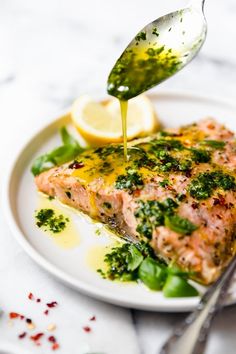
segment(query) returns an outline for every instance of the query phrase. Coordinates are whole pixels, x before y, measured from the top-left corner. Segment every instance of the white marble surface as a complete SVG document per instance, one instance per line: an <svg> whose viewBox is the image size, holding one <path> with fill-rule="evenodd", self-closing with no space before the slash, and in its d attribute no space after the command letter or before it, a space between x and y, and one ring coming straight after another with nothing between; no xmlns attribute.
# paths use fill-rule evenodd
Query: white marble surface
<svg viewBox="0 0 236 354"><path fill-rule="evenodd" d="M0 0L0 140L1 182L9 161L26 139L54 114L63 107L68 106L80 93L104 94L107 75L114 61L132 36L145 24L161 14L185 5L187 1L173 0L160 1L152 0L140 1L128 0L40 0ZM16 325L12 328L7 325L6 313L13 310L25 313L37 321L37 329L43 329L49 322L56 322L59 328L55 333L61 345L60 354L78 354L90 351L108 354L155 354L175 324L183 315L146 313L139 311L131 311L115 307L87 298L62 285L36 266L15 242L4 220L4 216L0 212L0 306L5 312L0 320L0 347L5 341L15 344L19 353L20 348L36 353L43 354L51 352L45 339L43 347L36 347L27 341L19 341L16 335L22 332L23 326ZM236 99L236 48L235 44L236 32L236 0L208 0L205 5L209 28L207 40L203 49L195 61L171 80L161 85L158 90L165 88L190 89L194 91ZM231 307L224 310L216 321L207 354L235 354L236 307ZM48 320L41 315L43 306L36 307L35 303L29 303L26 296L30 290L47 301L57 300L59 304ZM97 321L91 323L92 333L85 333L82 328L95 313Z"/></svg>

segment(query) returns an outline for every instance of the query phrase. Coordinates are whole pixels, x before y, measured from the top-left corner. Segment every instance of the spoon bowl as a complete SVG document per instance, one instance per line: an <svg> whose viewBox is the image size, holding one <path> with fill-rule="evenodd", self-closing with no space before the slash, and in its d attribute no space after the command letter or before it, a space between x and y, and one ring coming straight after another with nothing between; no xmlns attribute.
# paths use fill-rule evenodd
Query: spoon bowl
<svg viewBox="0 0 236 354"><path fill-rule="evenodd" d="M115 64L109 76L107 88L108 93L122 100L127 100L155 86L179 71L189 63L197 54L205 41L207 30L207 26L203 11L204 0L194 0L190 7L167 14L150 23L141 30L129 44Z"/></svg>

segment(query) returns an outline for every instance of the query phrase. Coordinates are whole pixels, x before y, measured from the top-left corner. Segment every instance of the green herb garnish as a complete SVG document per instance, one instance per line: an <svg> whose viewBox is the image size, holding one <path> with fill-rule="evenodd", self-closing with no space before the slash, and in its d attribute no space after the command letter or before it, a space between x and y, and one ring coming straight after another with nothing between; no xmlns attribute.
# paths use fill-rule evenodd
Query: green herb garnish
<svg viewBox="0 0 236 354"><path fill-rule="evenodd" d="M146 40L146 32L142 31L143 32L138 33L136 37L135 36L135 40L139 42L139 41L144 40Z"/></svg>
<svg viewBox="0 0 236 354"><path fill-rule="evenodd" d="M204 199L206 199L212 196L212 195L216 189L222 189L226 191L229 190L233 190L236 188L235 177L220 171L213 171L215 172L210 172L200 173L196 178L191 181L189 188L189 192L191 196L199 200Z"/></svg>
<svg viewBox="0 0 236 354"><path fill-rule="evenodd" d="M191 297L198 296L198 292L193 286L189 284L185 278L180 276L176 275L169 274L163 288L163 293L165 297L171 297L169 298L178 297Z"/></svg>
<svg viewBox="0 0 236 354"><path fill-rule="evenodd" d="M116 180L115 184L115 188L120 189L131 191L142 188L144 184L141 174L134 169L130 168L127 168L127 174L125 175L119 175Z"/></svg>
<svg viewBox="0 0 236 354"><path fill-rule="evenodd" d="M197 163L206 163L210 161L211 160L211 156L210 152L206 150L200 149L191 148L190 150L192 154L192 159Z"/></svg>
<svg viewBox="0 0 236 354"><path fill-rule="evenodd" d="M164 295L168 297L176 297L195 296L199 293L187 282L187 277L192 273L185 272L173 265L168 266L162 261L157 258L153 250L148 243L140 242L136 244L132 244L126 243L121 246L115 247L112 249L110 253L106 254L104 260L106 264L106 270L104 271L100 269L98 271L103 277L111 280L128 281L142 281L150 290L164 290Z"/></svg>
<svg viewBox="0 0 236 354"><path fill-rule="evenodd" d="M183 235L189 235L198 228L192 223L187 219L183 218L176 214L176 210L178 205L173 199L167 198L164 202L152 201L139 201L139 208L136 210L135 215L139 220L139 223L137 227L137 231L140 235L151 239L153 231L159 226L165 226L169 228L174 231Z"/></svg>
<svg viewBox="0 0 236 354"><path fill-rule="evenodd" d="M217 149L222 150L225 146L226 143L224 141L212 140L205 140L201 142L201 144L206 145L214 149Z"/></svg>
<svg viewBox="0 0 236 354"><path fill-rule="evenodd" d="M54 233L58 233L64 230L66 226L69 221L69 219L61 214L57 216L56 215L54 210L52 209L42 209L36 213L35 217L37 221L36 220L36 224L39 228L43 228Z"/></svg>
<svg viewBox="0 0 236 354"><path fill-rule="evenodd" d="M179 215L166 215L165 218L165 226L174 231L180 234L187 235L191 235L193 231L195 231L198 227L188 220L188 219L180 217Z"/></svg>
<svg viewBox="0 0 236 354"><path fill-rule="evenodd" d="M43 155L35 159L31 171L35 177L40 174L40 173L49 169L67 162L73 159L79 155L84 149L80 145L68 132L65 127L62 127L60 131L61 137L63 144L50 152Z"/></svg>
<svg viewBox="0 0 236 354"><path fill-rule="evenodd" d="M166 271L166 267L165 267L161 265L156 261L153 258L147 257L141 264L139 268L138 275L140 280L149 288L153 290L161 290L165 282L167 275Z"/></svg>

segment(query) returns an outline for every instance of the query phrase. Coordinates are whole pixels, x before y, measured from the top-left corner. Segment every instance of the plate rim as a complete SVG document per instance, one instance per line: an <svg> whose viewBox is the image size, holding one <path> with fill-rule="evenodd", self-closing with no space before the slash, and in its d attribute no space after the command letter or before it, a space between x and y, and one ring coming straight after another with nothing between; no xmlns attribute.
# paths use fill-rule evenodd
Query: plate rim
<svg viewBox="0 0 236 354"><path fill-rule="evenodd" d="M29 137L26 142L22 144L11 160L8 166L7 171L3 179L2 190L2 198L3 212L9 228L14 238L27 254L34 262L61 282L82 293L96 299L115 305L131 308L160 312L186 312L192 310L199 303L199 297L178 299L179 302L187 302L182 306L178 306L172 298L160 307L151 305L137 301L133 298L131 303L130 300L116 294L111 298L110 293L106 294L105 290L96 287L93 291L93 286L72 276L53 264L45 257L40 254L31 244L26 238L24 234L20 229L14 215L14 211L12 210L10 194L11 192L11 187L17 161L36 138L63 118L69 111L69 109L58 110L58 114L54 114L51 119L48 120L49 123L42 123L42 126ZM174 90L162 90L158 92L149 93L148 96L152 99L158 99L158 97L173 96L179 98L184 97L190 99L192 99L216 102L234 109L236 114L236 103L229 99L225 99L217 96L200 94L194 91ZM236 303L236 299L235 299L228 304Z"/></svg>

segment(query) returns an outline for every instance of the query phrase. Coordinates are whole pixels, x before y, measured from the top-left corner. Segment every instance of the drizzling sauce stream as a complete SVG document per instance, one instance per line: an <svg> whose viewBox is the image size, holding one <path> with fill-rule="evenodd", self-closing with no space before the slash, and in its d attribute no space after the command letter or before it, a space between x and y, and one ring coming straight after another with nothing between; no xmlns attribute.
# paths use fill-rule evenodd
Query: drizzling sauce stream
<svg viewBox="0 0 236 354"><path fill-rule="evenodd" d="M142 32L139 33L122 54L115 64L108 78L107 92L120 100L120 101L124 147L124 154L127 161L127 116L128 100L155 86L174 74L183 63L181 59L181 54L159 42L158 43L159 35L156 27L154 25L150 33Z"/></svg>
<svg viewBox="0 0 236 354"><path fill-rule="evenodd" d="M119 100L120 104L121 113L122 125L123 140L124 154L124 155L126 162L128 158L127 149L127 117L128 101L123 100Z"/></svg>

